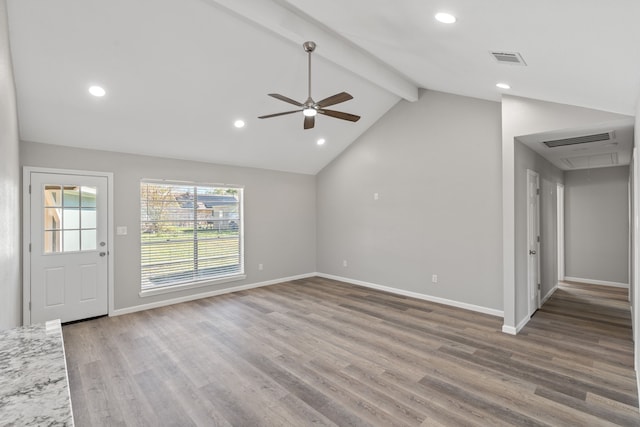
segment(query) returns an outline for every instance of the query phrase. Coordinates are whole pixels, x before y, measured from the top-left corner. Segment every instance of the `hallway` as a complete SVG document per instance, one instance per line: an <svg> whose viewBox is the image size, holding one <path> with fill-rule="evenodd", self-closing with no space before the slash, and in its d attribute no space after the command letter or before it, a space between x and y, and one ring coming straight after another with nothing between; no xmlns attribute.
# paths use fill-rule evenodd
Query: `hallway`
<svg viewBox="0 0 640 427"><path fill-rule="evenodd" d="M550 346L548 356L552 357L545 369L557 375L555 381L568 376L574 377L570 381L582 394L578 397L568 397L539 387L535 393L601 418L616 422L612 412L616 410L638 415L637 385L633 365L633 347L630 308L628 300L628 289L571 282L561 282L552 297L537 311L518 337L529 342L544 342Z"/></svg>

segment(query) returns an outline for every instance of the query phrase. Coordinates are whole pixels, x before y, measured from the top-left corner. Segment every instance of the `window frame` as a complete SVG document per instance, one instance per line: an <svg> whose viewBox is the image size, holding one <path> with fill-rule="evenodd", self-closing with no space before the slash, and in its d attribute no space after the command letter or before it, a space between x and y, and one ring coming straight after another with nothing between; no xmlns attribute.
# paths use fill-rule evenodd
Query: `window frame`
<svg viewBox="0 0 640 427"><path fill-rule="evenodd" d="M239 271L234 273L218 276L212 276L194 280L177 282L170 284L151 287L143 287L142 278L142 243L143 233L142 226L143 222L142 213L142 208L143 198L139 194L139 230L140 234L138 239L140 260L139 265L140 270L139 283L140 288L139 297L145 297L175 292L231 282L238 281L246 279L244 253L244 186L240 185L171 180L142 178L140 181L138 190L140 194L143 184L157 184L167 186L185 187L186 186L193 187L197 190L201 188L230 189L237 190L238 200L238 211L239 217L237 221L238 227L238 241ZM198 210L195 204L193 209ZM196 218L193 222L197 222Z"/></svg>

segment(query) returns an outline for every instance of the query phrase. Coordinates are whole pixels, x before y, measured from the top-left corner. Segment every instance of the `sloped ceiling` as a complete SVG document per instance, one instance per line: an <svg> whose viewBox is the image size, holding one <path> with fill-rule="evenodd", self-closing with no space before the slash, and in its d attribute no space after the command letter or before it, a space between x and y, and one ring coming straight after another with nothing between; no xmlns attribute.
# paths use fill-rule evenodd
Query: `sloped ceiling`
<svg viewBox="0 0 640 427"><path fill-rule="evenodd" d="M415 101L419 87L499 101L502 93L494 84L504 80L512 86L510 94L633 115L640 88L640 27L635 22L640 14L640 2L595 0L588 2L577 0L524 2L499 0L401 1L361 0L339 1L267 0L8 0L10 34L18 99L21 140L153 155L314 174L324 167L401 99ZM303 102L307 95L306 55L300 45L308 39L319 43L313 58L313 94L316 100L346 90L355 98L334 108L363 116L357 124L320 116L313 130L302 130L302 116L297 114L259 121L259 115L291 110L289 105L266 96L274 91ZM498 64L489 54L491 50L520 51L528 66L524 67ZM432 19L438 10L454 13L459 22L447 26ZM86 91L91 84L102 84L108 92L104 98L92 98ZM242 130L232 127L238 117L248 123ZM318 138L326 138L324 146L315 145Z"/></svg>
<svg viewBox="0 0 640 427"><path fill-rule="evenodd" d="M346 90L355 98L334 108L361 115L363 119L355 123L319 116L315 129L304 131L302 114L258 121L257 116L294 109L290 105L268 97L268 93L276 92L301 101L307 97L307 57L300 43L289 40L212 3L199 0L19 0L9 2L10 32L18 99L21 140L161 156L314 174L345 148L398 101L399 97L316 55L313 59L313 90L319 99ZM108 94L98 100L87 93L91 84L101 84ZM237 129L232 125L239 117L247 123L245 128ZM327 143L320 147L315 144L321 136Z"/></svg>

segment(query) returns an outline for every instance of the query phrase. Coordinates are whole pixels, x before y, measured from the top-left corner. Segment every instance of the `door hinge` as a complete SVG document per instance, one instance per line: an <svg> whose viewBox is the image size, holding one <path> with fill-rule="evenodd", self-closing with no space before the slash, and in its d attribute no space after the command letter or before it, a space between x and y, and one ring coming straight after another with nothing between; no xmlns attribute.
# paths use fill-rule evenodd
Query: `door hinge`
<svg viewBox="0 0 640 427"><path fill-rule="evenodd" d="M29 250L28 248L29 252L31 252L32 248L31 250L31 243L29 243Z"/></svg>
<svg viewBox="0 0 640 427"><path fill-rule="evenodd" d="M542 290L541 289L541 285L542 284L538 283L537 286L538 291Z"/></svg>
<svg viewBox="0 0 640 427"><path fill-rule="evenodd" d="M29 301L29 311L31 311L31 301Z"/></svg>
<svg viewBox="0 0 640 427"><path fill-rule="evenodd" d="M29 194L31 194L31 184L29 184L28 189Z"/></svg>
<svg viewBox="0 0 640 427"><path fill-rule="evenodd" d="M536 190L536 195L539 195L540 194L540 190L538 187Z"/></svg>
<svg viewBox="0 0 640 427"><path fill-rule="evenodd" d="M537 236L537 241L539 244L540 240L540 236Z"/></svg>

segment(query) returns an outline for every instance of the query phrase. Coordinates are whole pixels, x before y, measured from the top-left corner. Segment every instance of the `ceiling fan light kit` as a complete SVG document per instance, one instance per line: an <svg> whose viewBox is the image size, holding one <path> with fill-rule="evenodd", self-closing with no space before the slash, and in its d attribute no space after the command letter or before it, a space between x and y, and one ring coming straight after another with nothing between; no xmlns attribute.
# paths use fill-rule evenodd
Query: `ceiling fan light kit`
<svg viewBox="0 0 640 427"><path fill-rule="evenodd" d="M312 129L315 125L315 115L320 114L357 123L361 116L333 110L324 109L326 107L338 104L353 99L351 95L346 92L343 92L333 95L318 102L314 101L311 95L311 55L317 45L312 41L303 42L303 47L308 56L308 97L304 104L279 94L269 94L269 96L296 106L301 108L294 110L257 117L261 119L269 118L301 112L303 112L304 118L304 129Z"/></svg>

